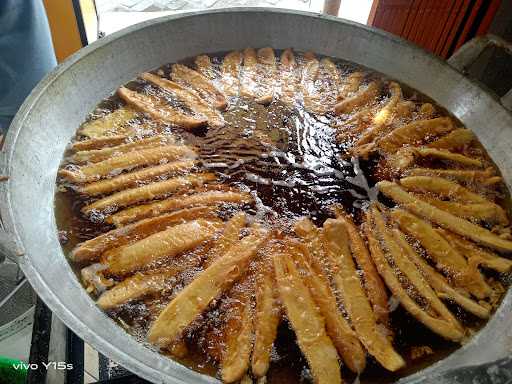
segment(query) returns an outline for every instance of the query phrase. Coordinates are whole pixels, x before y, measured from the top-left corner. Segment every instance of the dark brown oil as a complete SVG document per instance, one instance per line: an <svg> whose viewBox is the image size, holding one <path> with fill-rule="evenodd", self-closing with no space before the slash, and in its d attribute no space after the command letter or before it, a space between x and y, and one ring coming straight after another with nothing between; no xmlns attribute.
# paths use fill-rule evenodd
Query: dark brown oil
<svg viewBox="0 0 512 384"><path fill-rule="evenodd" d="M257 201L251 212L261 219L284 231L289 231L294 220L307 215L318 225L332 215L331 208L332 204L340 204L359 222L362 210L377 196L374 185L379 164L375 158L364 161L349 159L346 148L335 140L334 116L317 116L309 113L299 106L288 107L276 100L266 107L242 98L232 98L228 110L223 114L227 124L222 128L209 128L202 132L191 133L175 128L167 128L185 142L198 147L202 167L218 174L223 182L250 192ZM369 356L366 370L358 379L363 383L388 383L417 371L443 358L456 349L457 345L441 338L420 324L399 306L391 315L391 328L395 334L394 345L407 362L407 367L396 373L387 372ZM81 215L80 209L86 201L69 187L56 194L56 217L66 255L76 244L111 229L107 224L91 221ZM307 368L307 364L296 343L295 336L285 320L280 326L272 357L272 364L267 377L269 383L286 383L309 382L311 378ZM127 304L109 314L137 339L144 343L146 333L156 314L170 301L172 294L184 284L177 279L177 285L159 297L148 297L141 301ZM176 360L200 372L215 376L217 369L216 362L206 356L198 341L200 337L191 330L188 357ZM101 103L91 118L98 117L119 107L123 103L115 95ZM465 325L476 331L484 323L454 306L454 311ZM159 92L142 80L129 82L128 87L143 92L151 93ZM409 88L403 87L405 97L411 98L419 103L431 100ZM412 360L412 348L429 346L433 353ZM352 64L338 61L338 65L342 73L355 68ZM349 382L356 379L355 375L342 367L345 380ZM378 74L362 69L371 78L383 78ZM437 114L445 115L446 111L436 106ZM169 74L169 64L159 70ZM213 59L218 64L222 55ZM74 265L76 273L82 266ZM215 310L218 301L210 307Z"/></svg>

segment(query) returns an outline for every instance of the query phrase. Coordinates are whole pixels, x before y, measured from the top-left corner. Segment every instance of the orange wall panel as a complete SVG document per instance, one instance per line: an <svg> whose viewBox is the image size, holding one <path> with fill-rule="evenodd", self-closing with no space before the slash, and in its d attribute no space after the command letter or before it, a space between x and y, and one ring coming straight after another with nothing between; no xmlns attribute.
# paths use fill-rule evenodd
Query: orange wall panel
<svg viewBox="0 0 512 384"><path fill-rule="evenodd" d="M73 4L71 0L43 0L46 10L52 36L53 45L58 62L62 61L82 47L82 44L73 7Z"/></svg>
<svg viewBox="0 0 512 384"><path fill-rule="evenodd" d="M449 57L455 50L467 41L477 35L485 34L489 27L501 0L374 0L369 18L368 24L402 37L428 50L445 58Z"/></svg>

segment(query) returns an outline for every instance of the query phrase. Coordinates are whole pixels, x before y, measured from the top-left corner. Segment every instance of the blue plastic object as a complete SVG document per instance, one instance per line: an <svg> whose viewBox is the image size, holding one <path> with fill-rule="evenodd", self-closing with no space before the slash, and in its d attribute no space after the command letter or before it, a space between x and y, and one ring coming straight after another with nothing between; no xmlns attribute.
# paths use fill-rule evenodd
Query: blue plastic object
<svg viewBox="0 0 512 384"><path fill-rule="evenodd" d="M5 132L9 124L22 102L43 76L57 65L45 10L42 0L0 0L0 131Z"/></svg>

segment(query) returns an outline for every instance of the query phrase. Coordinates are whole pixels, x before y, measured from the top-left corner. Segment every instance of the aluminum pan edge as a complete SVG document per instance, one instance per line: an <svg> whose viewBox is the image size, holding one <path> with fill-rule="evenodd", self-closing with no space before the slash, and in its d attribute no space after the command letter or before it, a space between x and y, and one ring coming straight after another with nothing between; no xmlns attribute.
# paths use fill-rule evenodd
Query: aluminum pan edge
<svg viewBox="0 0 512 384"><path fill-rule="evenodd" d="M33 286L51 309L71 329L101 352L119 362L135 373L155 382L185 383L190 382L214 382L215 380L198 374L149 350L129 336L97 308L73 275L57 241L53 204L55 173L65 146L76 129L75 123L81 121L97 101L138 72L184 57L178 52L169 52L169 59L147 64L143 68L133 65L109 76L110 85L95 83L97 98L80 100L81 95L67 95L76 80L83 81L80 77L94 65L114 59L112 50L147 41L155 30L173 29L173 25L191 24L192 41L181 51L191 55L243 47L247 45L261 46L270 45L279 48L293 46L301 50L311 49L317 52L351 60L382 72L422 91L450 110L470 128L474 130L502 171L509 188L511 184L512 163L507 149L512 148L512 117L488 94L437 58L389 34L331 17L294 11L251 8L199 12L170 16L138 24L100 40L83 49L64 62L38 85L27 99L18 113L7 136L5 147L6 170L11 180L0 185L2 196L1 212L6 230L14 236L26 255L20 258L22 268ZM512 349L512 335L504 320L510 317L512 300L510 291L498 312L483 330L466 345L445 359L403 380L407 381L453 367L474 364L502 357L504 352ZM260 27L256 37L244 31L230 43L214 42L200 22L224 19L234 22L241 17L245 17L242 29L248 24ZM69 100L69 111L59 111L67 117L68 126L46 124L44 113L52 110L48 95ZM270 25L261 31L261 23L270 18L277 18L282 26ZM55 130L53 141L41 133L41 124ZM204 45L192 40L201 37L218 48L207 50ZM210 25L210 30L224 29L224 33L231 33L230 26ZM150 57L157 57L156 48L148 44ZM290 32L276 36L271 34L280 28ZM43 196L30 195L32 185L34 193L40 190ZM482 361L482 347L489 353ZM490 132L482 129L490 124L494 125ZM327 32L329 37L321 39L319 34ZM428 72L440 74L439 78L429 76ZM402 57L406 59L394 61L390 57ZM454 87L449 92L443 91L446 86ZM333 34L333 29L347 34ZM39 258L51 265L48 269ZM92 324L99 329L89 329ZM122 50L115 54L122 57ZM173 47L162 43L168 49Z"/></svg>

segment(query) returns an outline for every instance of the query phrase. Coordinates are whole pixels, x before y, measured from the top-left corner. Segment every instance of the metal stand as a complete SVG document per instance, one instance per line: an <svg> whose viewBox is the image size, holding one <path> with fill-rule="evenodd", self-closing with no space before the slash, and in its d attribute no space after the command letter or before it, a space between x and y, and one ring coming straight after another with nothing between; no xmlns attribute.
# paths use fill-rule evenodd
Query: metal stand
<svg viewBox="0 0 512 384"><path fill-rule="evenodd" d="M84 384L84 342L72 331L66 327L57 319L43 302L38 297L36 305L29 362L31 364L37 364L38 368L29 370L27 378L27 384L39 384L43 383L54 384L64 383L69 384ZM140 378L121 367L103 355L99 353L99 381L92 384L145 384L149 382ZM72 365L73 369L57 370L51 367L47 370L42 363L63 362Z"/></svg>

